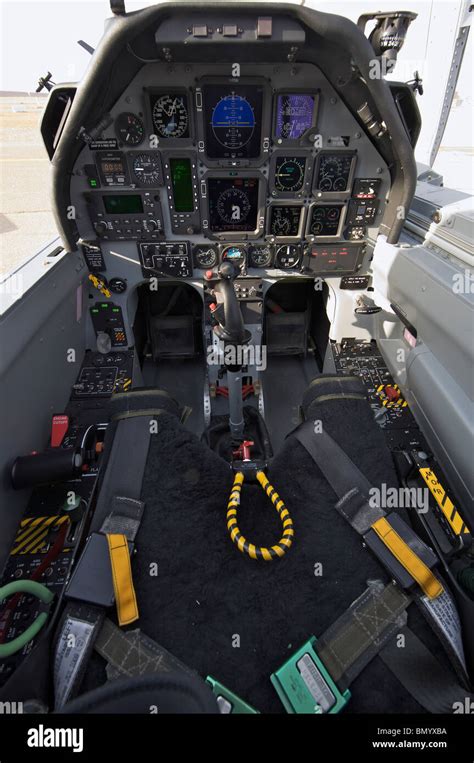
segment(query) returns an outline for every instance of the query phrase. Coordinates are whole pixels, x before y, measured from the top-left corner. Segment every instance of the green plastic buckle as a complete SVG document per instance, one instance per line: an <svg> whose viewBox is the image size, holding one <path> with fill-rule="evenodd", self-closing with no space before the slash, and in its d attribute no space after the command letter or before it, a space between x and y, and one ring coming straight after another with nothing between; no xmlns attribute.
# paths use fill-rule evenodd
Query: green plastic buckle
<svg viewBox="0 0 474 763"><path fill-rule="evenodd" d="M313 636L275 672L271 676L271 681L288 713L305 714L336 714L347 704L351 696L350 690L346 690L341 693L315 650L317 639Z"/></svg>
<svg viewBox="0 0 474 763"><path fill-rule="evenodd" d="M227 714L259 714L259 712L221 684L210 676L207 676L206 681L211 687L214 695L216 697L220 712Z"/></svg>

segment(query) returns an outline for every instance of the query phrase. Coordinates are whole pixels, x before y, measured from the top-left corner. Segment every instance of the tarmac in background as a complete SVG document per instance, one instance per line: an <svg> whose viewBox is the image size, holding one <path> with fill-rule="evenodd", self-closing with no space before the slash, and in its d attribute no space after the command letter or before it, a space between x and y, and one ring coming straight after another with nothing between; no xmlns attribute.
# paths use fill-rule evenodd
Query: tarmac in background
<svg viewBox="0 0 474 763"><path fill-rule="evenodd" d="M50 167L48 157L42 142L39 125L47 96L22 94L18 95L0 95L0 275L9 271L24 260L28 259L47 243L57 236L54 220L51 212L50 195Z"/></svg>

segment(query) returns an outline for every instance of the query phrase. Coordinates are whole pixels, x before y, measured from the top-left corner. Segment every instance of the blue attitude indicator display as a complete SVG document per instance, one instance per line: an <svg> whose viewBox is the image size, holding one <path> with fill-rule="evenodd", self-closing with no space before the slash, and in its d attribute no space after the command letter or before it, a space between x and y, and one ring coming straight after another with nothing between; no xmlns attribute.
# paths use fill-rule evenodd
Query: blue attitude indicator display
<svg viewBox="0 0 474 763"><path fill-rule="evenodd" d="M277 101L275 134L277 138L284 140L298 140L314 125L315 121L316 95L306 94L296 94L287 93L278 95Z"/></svg>
<svg viewBox="0 0 474 763"><path fill-rule="evenodd" d="M248 101L242 96L232 92L230 95L225 96L218 102L213 111L211 121L212 129L217 141L226 148L232 150L239 150L248 143L252 136L255 128L255 115L252 107Z"/></svg>
<svg viewBox="0 0 474 763"><path fill-rule="evenodd" d="M262 87L255 85L235 85L231 88L226 85L209 85L203 87L203 92L206 127L206 152L208 157L212 159L256 158L261 154L261 129L263 94Z"/></svg>

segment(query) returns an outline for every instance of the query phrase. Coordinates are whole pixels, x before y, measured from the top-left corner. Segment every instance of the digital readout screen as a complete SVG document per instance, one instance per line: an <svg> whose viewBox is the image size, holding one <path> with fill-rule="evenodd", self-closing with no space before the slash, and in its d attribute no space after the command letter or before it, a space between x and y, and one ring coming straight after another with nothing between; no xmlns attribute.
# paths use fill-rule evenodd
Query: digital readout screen
<svg viewBox="0 0 474 763"><path fill-rule="evenodd" d="M191 160L188 157L170 158L170 171L175 211L178 213L194 212L193 190Z"/></svg>
<svg viewBox="0 0 474 763"><path fill-rule="evenodd" d="M122 194L118 195L107 194L102 197L103 199L105 209L108 214L142 214L144 210L141 196L138 194Z"/></svg>

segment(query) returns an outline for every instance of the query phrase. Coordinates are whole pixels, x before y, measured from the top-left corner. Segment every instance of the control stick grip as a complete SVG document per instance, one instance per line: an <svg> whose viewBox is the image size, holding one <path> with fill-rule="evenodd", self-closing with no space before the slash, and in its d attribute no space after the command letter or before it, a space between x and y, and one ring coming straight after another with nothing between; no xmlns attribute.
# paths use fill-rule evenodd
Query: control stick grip
<svg viewBox="0 0 474 763"><path fill-rule="evenodd" d="M64 449L58 448L39 453L18 457L13 464L11 472L11 478L14 489L20 489L37 485L69 479L80 472L83 460L79 451L75 449Z"/></svg>
<svg viewBox="0 0 474 763"><path fill-rule="evenodd" d="M228 262L223 262L219 268L218 273L220 277L214 288L222 296L224 313L224 319L222 327L222 338L229 343L243 344L248 341L248 333L245 328L242 314L237 296L234 289L234 280L236 276L236 272L232 263Z"/></svg>

